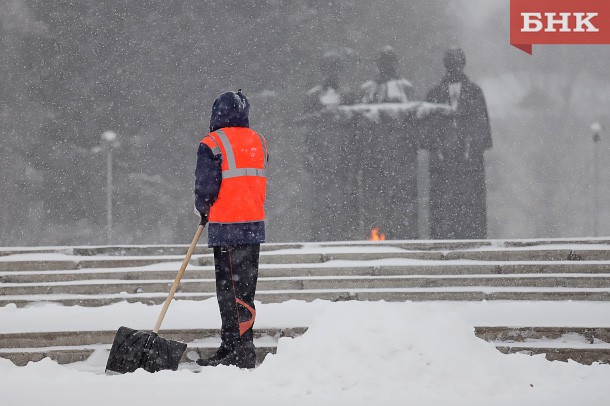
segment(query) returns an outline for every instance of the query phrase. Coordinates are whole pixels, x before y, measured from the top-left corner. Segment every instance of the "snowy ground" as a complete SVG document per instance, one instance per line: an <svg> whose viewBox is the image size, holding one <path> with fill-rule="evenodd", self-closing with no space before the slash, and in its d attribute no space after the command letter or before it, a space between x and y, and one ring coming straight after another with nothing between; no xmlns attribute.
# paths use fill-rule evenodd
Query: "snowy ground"
<svg viewBox="0 0 610 406"><path fill-rule="evenodd" d="M257 327L279 327L304 326L310 329L301 337L280 339L277 355L269 355L257 369L250 371L229 367L205 368L198 374L188 370L150 374L142 371L122 376L103 375L106 353L96 353L86 362L63 366L47 359L18 368L9 361L0 359L0 405L89 405L130 404L155 405L178 404L216 405L222 402L247 402L251 405L374 405L389 403L400 405L571 405L575 404L608 405L610 397L610 365L585 366L575 363L549 362L543 356L503 355L490 344L475 337L473 326L610 326L610 303L598 302L435 302L417 303L349 302L333 303L319 300L312 303L293 301L280 304L258 304ZM161 306L119 303L96 308L68 307L44 304L19 309L12 305L0 307L0 332L116 329L120 324L140 329L151 329ZM216 328L219 323L215 299L201 301L178 301L173 304L166 318L165 328Z"/></svg>

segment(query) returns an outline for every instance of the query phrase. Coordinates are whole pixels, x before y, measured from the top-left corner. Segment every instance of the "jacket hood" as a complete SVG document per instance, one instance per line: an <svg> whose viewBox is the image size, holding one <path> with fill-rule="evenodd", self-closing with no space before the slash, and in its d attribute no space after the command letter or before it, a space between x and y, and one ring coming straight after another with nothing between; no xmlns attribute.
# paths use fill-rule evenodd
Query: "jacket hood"
<svg viewBox="0 0 610 406"><path fill-rule="evenodd" d="M241 89L236 92L227 92L222 94L215 100L212 108L212 112L210 120L210 133L224 127L249 127L249 103L246 97L241 91Z"/></svg>

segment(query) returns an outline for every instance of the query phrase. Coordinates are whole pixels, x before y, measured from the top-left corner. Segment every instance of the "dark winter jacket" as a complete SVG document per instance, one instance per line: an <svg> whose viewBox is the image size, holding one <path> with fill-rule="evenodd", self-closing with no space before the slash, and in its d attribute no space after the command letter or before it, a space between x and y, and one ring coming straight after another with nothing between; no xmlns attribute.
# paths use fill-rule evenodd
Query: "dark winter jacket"
<svg viewBox="0 0 610 406"><path fill-rule="evenodd" d="M211 207L217 199L222 180L222 154L215 155L207 145L200 143L198 151L197 166L195 172L195 208L207 218ZM253 222L226 224L212 223L208 225L208 243L209 247L230 245L258 244L265 241L265 225L263 220L259 222ZM223 94L214 102L210 122L210 132L226 127L249 127L248 115L249 111L249 103L245 96L240 92L228 92Z"/></svg>

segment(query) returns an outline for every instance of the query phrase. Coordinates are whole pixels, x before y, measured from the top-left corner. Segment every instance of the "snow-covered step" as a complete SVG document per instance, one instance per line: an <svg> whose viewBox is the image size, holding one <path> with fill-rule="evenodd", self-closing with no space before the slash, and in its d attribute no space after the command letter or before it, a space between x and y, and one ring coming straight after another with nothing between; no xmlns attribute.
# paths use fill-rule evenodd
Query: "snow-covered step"
<svg viewBox="0 0 610 406"><path fill-rule="evenodd" d="M99 344L112 344L117 330L83 330L81 331L49 331L14 333L8 333L0 334L0 348L6 349L70 346L89 346ZM164 338L186 342L194 342L201 340L219 339L219 333L217 329L162 329L159 334ZM302 335L307 329L303 327L294 327L292 328L271 328L255 329L255 338L260 339L273 336L276 340L281 337L296 337ZM145 328L141 328L137 326L128 326L132 328L143 331L150 331Z"/></svg>
<svg viewBox="0 0 610 406"><path fill-rule="evenodd" d="M508 327L496 326L494 327L476 327L475 332L477 336L493 344L503 353L545 354L546 358L550 360L566 361L570 359L583 364L590 364L594 362L610 363L610 327Z"/></svg>
<svg viewBox="0 0 610 406"><path fill-rule="evenodd" d="M503 353L524 353L529 355L544 354L547 359L551 361L565 361L572 360L579 363L589 365L595 362L608 364L610 361L610 344L598 345L591 345L587 348L574 348L569 346L565 347L548 345L548 343L541 343L537 345L528 344L523 344L515 346L511 346L497 345L496 348Z"/></svg>
<svg viewBox="0 0 610 406"><path fill-rule="evenodd" d="M587 275L583 274L571 274L559 276L552 274L541 274L529 275L512 274L508 275L459 275L441 276L437 275L419 276L405 275L383 276L318 276L270 277L259 277L258 284L258 291L277 290L353 289L400 288L434 288L463 286L482 287L537 287L610 288L610 274ZM167 292L173 283L173 279L157 280L142 280L95 279L82 281L58 282L5 282L0 285L0 296L55 294L85 294L94 295L126 292L131 293L144 293ZM211 278L203 279L184 278L178 288L178 292L189 293L215 292L215 280Z"/></svg>
<svg viewBox="0 0 610 406"><path fill-rule="evenodd" d="M586 344L605 343L610 343L610 327L579 327L575 326L567 327L540 326L532 327L488 326L484 327L476 327L475 331L477 336L487 341L508 342L527 342L535 340L556 340L566 342L577 342Z"/></svg>
<svg viewBox="0 0 610 406"><path fill-rule="evenodd" d="M86 268L138 267L166 262L172 262L181 261L181 256L137 257L86 257L80 258L59 254L42 254L34 255L22 254L0 257L0 271L25 271L48 270L72 270Z"/></svg>
<svg viewBox="0 0 610 406"><path fill-rule="evenodd" d="M101 256L83 257L61 254L19 254L0 257L0 271L68 270L98 268L136 267L169 262L179 262L183 261L183 256L174 255L156 256ZM441 260L443 253L431 251L393 251L377 250L377 252L340 252L329 254L318 252L296 252L292 250L282 250L278 251L261 251L260 264L303 264L322 263L334 260L366 261L393 258L432 260ZM198 256L194 256L191 260L191 265L214 266L214 259L212 253Z"/></svg>
<svg viewBox="0 0 610 406"><path fill-rule="evenodd" d="M404 250L399 244L391 245L368 245L359 247L349 246L322 246L310 245L299 249L291 248L261 251L260 264L312 264L327 263L331 261L368 261L394 259L399 260L415 260L438 261L465 260L506 263L525 262L610 262L610 246L604 245L556 246L519 248L456 250L451 251L433 250ZM184 255L128 255L129 251L125 246L126 255L98 255L90 256L74 255L80 250L72 249L72 253L61 252L45 253L16 253L0 257L0 271L72 270L79 269L127 267L136 267L169 262L181 262ZM191 261L192 265L213 266L213 254L194 255Z"/></svg>
<svg viewBox="0 0 610 406"><path fill-rule="evenodd" d="M433 273L437 274L476 273L592 273L603 271L610 272L610 259L604 260L557 261L553 260L544 261L532 260L525 261L477 260L440 260L413 258L406 254L379 254L355 256L356 254L328 256L323 260L321 255L311 254L305 261L305 256L284 256L270 257L269 261L261 262L261 272L266 272L268 276L288 276L295 273L304 275L308 274L361 273L368 268L378 274L389 272L394 274L401 273L420 274ZM133 278L145 278L158 272L176 273L182 258L172 257L157 258L125 259L101 259L81 261L0 261L0 281L13 275L42 274L51 275L61 273L52 271L63 271L68 275L104 273L121 273L138 275ZM213 270L213 258L198 258L199 263L190 265L186 274L204 270L209 271Z"/></svg>
<svg viewBox="0 0 610 406"><path fill-rule="evenodd" d="M20 254L0 257L0 271L5 271L67 270L101 268L130 267L137 267L168 262L182 262L183 256L150 256L134 257L104 256L82 257L70 256L62 254L40 254L36 255ZM390 258L428 259L441 259L441 253L415 252L395 253L391 255L387 253L343 253L328 255L317 253L284 253L266 255L262 252L260 258L260 264L300 264L321 263L333 260L368 260ZM211 266L215 263L212 254L194 256L191 260L191 265Z"/></svg>
<svg viewBox="0 0 610 406"><path fill-rule="evenodd" d="M107 256L134 256L185 255L189 246L188 244L175 244L171 245L129 245L107 246L77 246L73 247L69 246L39 247L0 247L0 257L4 256L22 254L49 254L54 253L59 254L83 256L94 256L98 255ZM271 250L303 248L303 243L266 243L261 246L261 251ZM212 249L207 247L205 244L200 243L195 249L194 254L207 254L212 253Z"/></svg>
<svg viewBox="0 0 610 406"><path fill-rule="evenodd" d="M289 300L297 300L312 301L318 299L322 299L334 301L354 300L367 301L436 301L440 300L453 301L509 300L572 300L605 301L610 300L610 288L577 289L567 288L545 288L525 287L519 288L485 287L474 286L469 287L415 288L388 288L366 289L329 289L281 291L258 291L256 299L264 303L279 303Z"/></svg>
<svg viewBox="0 0 610 406"><path fill-rule="evenodd" d="M62 364L84 361L91 357L107 359L116 331L74 331L70 332L47 332L0 334L0 357L9 359L17 365L24 365L31 361L37 361L48 357ZM205 357L210 356L218 348L220 341L218 330L200 329L180 330L163 330L159 333L162 337L187 343L188 347L183 357L182 362L192 362L200 355ZM269 353L275 353L278 339L282 337L297 337L305 332L307 328L286 328L284 329L255 329L255 344L257 348L257 357L260 362Z"/></svg>
<svg viewBox="0 0 610 406"><path fill-rule="evenodd" d="M511 262L491 261L464 261L458 260L436 261L424 261L404 259L385 258L373 261L338 261L316 264L261 264L259 273L260 277L306 277L351 276L446 275L479 275L540 274L610 274L610 261L515 261ZM26 283L70 281L100 279L145 280L174 279L180 265L179 261L170 263L139 267L68 269L0 271L0 283ZM213 278L214 270L212 266L188 266L184 279L198 279Z"/></svg>
<svg viewBox="0 0 610 406"><path fill-rule="evenodd" d="M36 362L48 357L60 364L64 364L85 361L92 357L107 359L111 348L111 344L97 344L95 345L46 347L38 348L0 349L0 358L10 359L16 365L21 366L25 365L29 362ZM185 363L190 362L194 362L199 356L204 357L210 357L218 347L220 343L220 338L217 342L209 345L188 343L187 349L183 355L181 362ZM277 344L270 342L259 342L255 339L257 362L260 363L267 354L276 352Z"/></svg>
<svg viewBox="0 0 610 406"><path fill-rule="evenodd" d="M495 240L491 239L479 240L391 240L377 241L363 240L341 241L269 243L261 244L261 251L271 250L318 247L359 247L382 246L394 246L409 250L452 250L486 248L534 248L542 246L581 246L610 245L610 238L606 237L590 238L577 238L525 239L511 239ZM131 249L133 253L140 252L147 256L149 252L154 252L166 254L174 250L183 249L185 253L189 244L175 245L139 245L67 247L85 253L88 251L90 255L117 253L122 256ZM207 250L205 243L200 242L197 248L199 250ZM53 248L61 250L67 248L62 246ZM29 248L17 248L23 250ZM0 248L1 253L4 248Z"/></svg>
<svg viewBox="0 0 610 406"><path fill-rule="evenodd" d="M458 301L505 300L567 300L610 301L610 288L515 287L463 286L459 287L377 288L341 289L301 289L279 290L257 290L256 300L266 303L280 303L293 300L313 301L317 299L336 301L352 300L371 301L434 301L439 300ZM104 294L41 294L0 296L0 307L11 303L21 307L35 303L51 302L65 305L100 306L123 301L131 303L160 304L165 300L168 292L138 293L121 292ZM176 292L175 300L204 300L215 296L214 292Z"/></svg>
<svg viewBox="0 0 610 406"><path fill-rule="evenodd" d="M574 249L566 249L559 248L555 249L531 249L527 250L519 249L487 250L472 250L466 251L462 250L450 251L444 253L442 259L447 260L455 260L459 259L472 260L495 261L606 261L610 260L610 248L598 249L584 249L580 248Z"/></svg>
<svg viewBox="0 0 610 406"><path fill-rule="evenodd" d="M339 247L360 247L364 248L386 246L401 248L407 250L461 250L515 248L536 249L537 247L548 246L563 248L571 248L575 246L610 246L610 238L601 238L571 238L537 239L477 240L396 240L374 241L359 240L355 241L309 242L265 243L261 245L261 251L289 249L330 248ZM101 255L129 256L134 255L183 255L188 248L188 244L163 244L159 245L76 246L21 247L0 247L0 256L17 254L40 253L61 253L86 256ZM202 242L196 248L195 254L210 253L211 249Z"/></svg>

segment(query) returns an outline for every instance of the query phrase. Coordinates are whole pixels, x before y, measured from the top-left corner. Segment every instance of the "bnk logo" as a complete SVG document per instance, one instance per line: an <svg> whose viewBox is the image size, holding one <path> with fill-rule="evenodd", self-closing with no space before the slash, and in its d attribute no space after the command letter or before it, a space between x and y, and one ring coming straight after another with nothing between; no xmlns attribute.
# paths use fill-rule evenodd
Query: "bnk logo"
<svg viewBox="0 0 610 406"><path fill-rule="evenodd" d="M610 0L511 0L511 45L531 54L533 44L610 44Z"/></svg>
<svg viewBox="0 0 610 406"><path fill-rule="evenodd" d="M524 24L521 32L538 32L542 31L547 32L599 32L599 29L590 21L600 14L595 12L583 13L556 13L552 12L542 13L525 13L521 13Z"/></svg>

